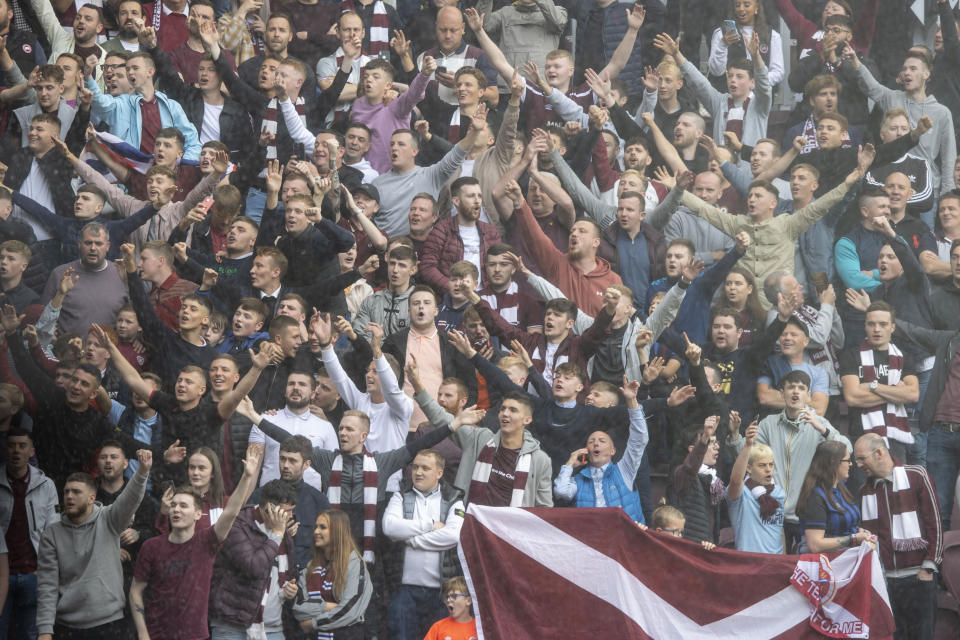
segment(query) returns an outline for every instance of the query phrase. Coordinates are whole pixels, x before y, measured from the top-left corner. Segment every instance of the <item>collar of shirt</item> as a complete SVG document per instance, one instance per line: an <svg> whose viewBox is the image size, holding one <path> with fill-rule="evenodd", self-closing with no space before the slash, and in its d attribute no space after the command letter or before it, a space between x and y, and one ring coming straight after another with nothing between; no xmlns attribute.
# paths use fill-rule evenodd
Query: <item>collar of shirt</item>
<svg viewBox="0 0 960 640"><path fill-rule="evenodd" d="M424 493L415 487L413 487L413 491L419 496L425 499L429 499L431 497L440 493L440 485L438 484L433 490L428 493Z"/></svg>
<svg viewBox="0 0 960 640"><path fill-rule="evenodd" d="M409 337L420 341L432 340L438 336L438 331L435 325L433 331L429 334L422 334L416 331L411 328L409 333Z"/></svg>
<svg viewBox="0 0 960 640"><path fill-rule="evenodd" d="M297 414L290 410L288 406L284 406L283 411L284 415L291 420L296 419L303 421L308 421L313 414L308 410L301 414Z"/></svg>
<svg viewBox="0 0 960 640"><path fill-rule="evenodd" d="M172 11L162 0L156 0L161 2L163 15L180 15L186 17L188 14L182 11L176 12ZM185 10L189 10L189 2L187 2L185 6Z"/></svg>
<svg viewBox="0 0 960 640"><path fill-rule="evenodd" d="M260 297L261 299L265 297L273 297L279 299L279 294L281 290L282 286L279 286L276 290L269 294L259 290Z"/></svg>
<svg viewBox="0 0 960 640"><path fill-rule="evenodd" d="M154 285L154 290L168 290L180 279L175 272L172 272L170 276L159 285Z"/></svg>
<svg viewBox="0 0 960 640"><path fill-rule="evenodd" d="M555 400L555 404L560 407L567 408L574 408L577 404L576 399L564 402L556 401Z"/></svg>

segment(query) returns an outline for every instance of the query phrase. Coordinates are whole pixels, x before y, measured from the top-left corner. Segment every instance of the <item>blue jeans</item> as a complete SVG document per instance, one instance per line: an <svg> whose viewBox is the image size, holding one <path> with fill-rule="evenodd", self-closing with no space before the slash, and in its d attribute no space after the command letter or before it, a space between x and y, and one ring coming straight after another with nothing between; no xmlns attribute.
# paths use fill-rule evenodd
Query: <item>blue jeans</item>
<svg viewBox="0 0 960 640"><path fill-rule="evenodd" d="M928 432L928 443L927 464L929 473L935 484L944 532L950 529L950 522L955 496L955 485L960 464L960 432L952 433L933 425Z"/></svg>
<svg viewBox="0 0 960 640"><path fill-rule="evenodd" d="M251 218L260 224L265 206L266 200L266 193L253 186L248 189L246 200L246 216Z"/></svg>
<svg viewBox="0 0 960 640"><path fill-rule="evenodd" d="M246 629L211 622L210 627L211 633L210 640L246 640L247 636Z"/></svg>
<svg viewBox="0 0 960 640"><path fill-rule="evenodd" d="M389 602L387 614L387 625L391 640L421 640L426 634L434 623L448 615L445 604L440 601L440 589L409 585L401 585L392 595Z"/></svg>
<svg viewBox="0 0 960 640"><path fill-rule="evenodd" d="M30 574L11 574L9 578L9 590L6 602L0 617L0 640L36 640L38 634L36 626L37 592L37 578L36 573Z"/></svg>

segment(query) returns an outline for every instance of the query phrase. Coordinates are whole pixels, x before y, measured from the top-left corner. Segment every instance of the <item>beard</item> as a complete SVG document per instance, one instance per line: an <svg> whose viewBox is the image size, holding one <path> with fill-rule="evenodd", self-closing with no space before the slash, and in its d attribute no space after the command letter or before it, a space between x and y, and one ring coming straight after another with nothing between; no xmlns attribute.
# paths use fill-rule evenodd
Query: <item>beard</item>
<svg viewBox="0 0 960 640"><path fill-rule="evenodd" d="M302 398L298 400L294 400L287 398L287 406L293 409L301 409L305 408L309 406L309 398Z"/></svg>

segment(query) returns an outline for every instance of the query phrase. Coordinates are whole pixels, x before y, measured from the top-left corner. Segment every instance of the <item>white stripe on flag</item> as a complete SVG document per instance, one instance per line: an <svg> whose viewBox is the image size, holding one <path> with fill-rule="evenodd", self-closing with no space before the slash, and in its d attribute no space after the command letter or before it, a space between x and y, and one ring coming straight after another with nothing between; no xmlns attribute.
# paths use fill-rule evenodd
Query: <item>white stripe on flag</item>
<svg viewBox="0 0 960 640"><path fill-rule="evenodd" d="M728 617L706 625L700 625L664 600L614 559L588 546L533 514L522 509L471 505L468 510L485 528L508 544L553 572L618 609L652 638L717 639L741 640L744 636L744 626L748 620L753 638L774 637L809 619L810 613L809 603L792 585ZM477 621L480 640L485 640L479 615Z"/></svg>

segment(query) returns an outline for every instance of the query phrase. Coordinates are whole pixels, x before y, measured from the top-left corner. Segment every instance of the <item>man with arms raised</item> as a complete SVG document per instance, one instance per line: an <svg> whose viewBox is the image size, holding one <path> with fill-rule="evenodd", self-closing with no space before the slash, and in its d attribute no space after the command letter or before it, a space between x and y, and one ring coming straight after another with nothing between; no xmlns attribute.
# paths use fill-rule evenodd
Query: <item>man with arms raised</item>
<svg viewBox="0 0 960 640"><path fill-rule="evenodd" d="M207 614L213 566L220 546L226 539L242 507L253 490L260 462L259 457L252 451L248 451L241 480L214 526L196 531L196 525L202 514L201 497L190 486L175 489L169 514L171 532L166 536L158 536L145 542L139 553L133 582L129 595L133 618L139 639L180 637L203 638L208 636Z"/></svg>

